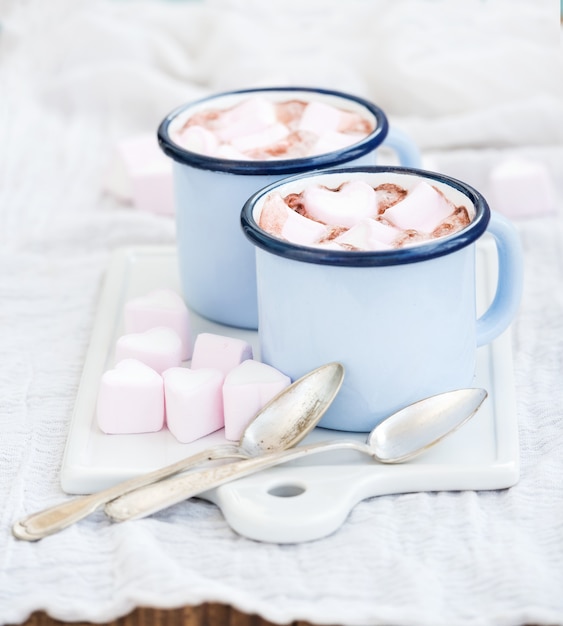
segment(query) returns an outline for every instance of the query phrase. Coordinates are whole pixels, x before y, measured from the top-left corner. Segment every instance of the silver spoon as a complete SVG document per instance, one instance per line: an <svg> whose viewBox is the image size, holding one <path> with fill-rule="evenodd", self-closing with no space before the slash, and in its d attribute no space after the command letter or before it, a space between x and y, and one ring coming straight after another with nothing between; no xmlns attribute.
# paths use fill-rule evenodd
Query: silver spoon
<svg viewBox="0 0 563 626"><path fill-rule="evenodd" d="M228 444L214 447L165 467L120 483L106 490L71 500L31 515L13 525L12 532L18 539L34 541L59 531L84 518L108 502L124 494L176 474L205 461L230 458L240 458L247 459L260 454L285 450L297 444L315 427L339 391L344 377L344 367L339 363L328 363L305 375L278 394L256 415L243 432L238 445Z"/></svg>
<svg viewBox="0 0 563 626"><path fill-rule="evenodd" d="M349 440L337 440L308 445L289 450L257 457L176 477L133 491L107 503L104 510L113 521L122 521L144 517L191 497L231 481L279 464L314 454L341 449L352 449L368 455L382 463L400 463L413 458L437 443L459 428L475 414L487 396L486 389L470 388L442 393L419 401L398 411L376 426L369 435L366 443Z"/></svg>

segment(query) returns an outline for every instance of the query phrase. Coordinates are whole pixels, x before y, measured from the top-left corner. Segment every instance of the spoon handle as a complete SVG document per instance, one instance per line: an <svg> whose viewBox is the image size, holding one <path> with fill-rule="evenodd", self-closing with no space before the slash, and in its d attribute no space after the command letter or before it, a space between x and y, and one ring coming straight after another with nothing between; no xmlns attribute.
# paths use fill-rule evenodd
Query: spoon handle
<svg viewBox="0 0 563 626"><path fill-rule="evenodd" d="M12 528L13 535L20 540L35 541L57 532L84 518L109 501L135 489L140 488L188 469L206 461L230 458L249 458L246 454L235 444L225 444L208 449L169 465L143 475L126 480L102 491L70 500L33 514L15 523Z"/></svg>
<svg viewBox="0 0 563 626"><path fill-rule="evenodd" d="M183 476L173 477L129 492L107 503L104 509L105 513L114 521L118 522L145 517L194 496L231 481L286 462L319 453L340 449L353 449L373 456L371 449L364 443L347 440L337 440L329 442L323 442L235 462L225 465L192 472Z"/></svg>

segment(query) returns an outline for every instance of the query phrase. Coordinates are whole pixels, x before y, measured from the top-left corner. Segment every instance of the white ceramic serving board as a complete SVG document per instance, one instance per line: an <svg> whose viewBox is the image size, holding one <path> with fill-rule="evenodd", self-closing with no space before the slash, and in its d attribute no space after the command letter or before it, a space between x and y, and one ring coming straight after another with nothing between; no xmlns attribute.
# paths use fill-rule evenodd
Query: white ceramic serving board
<svg viewBox="0 0 563 626"><path fill-rule="evenodd" d="M490 346L479 349L475 386L487 388L489 397L474 418L452 436L410 462L399 465L380 465L357 452L341 451L321 454L267 470L207 492L202 497L217 504L232 528L240 534L253 539L281 543L307 541L325 536L339 528L359 500L379 495L422 491L499 489L512 486L519 478L519 451L510 336L507 331ZM90 493L110 486L120 481L163 466L211 446L225 442L222 430L189 444L181 444L166 430L156 433L125 435L105 435L97 426L95 412L99 381L104 371L114 366L114 343L123 333L123 307L128 300L157 288L172 288L181 293L174 247L135 247L118 250L112 257L103 286L96 319L73 414L62 466L61 483L65 492L76 494ZM496 284L496 254L492 242L484 241L477 246L478 303L480 311L491 298ZM257 333L219 325L192 314L194 333L206 331L244 338L253 345L255 358L260 358ZM346 438L365 440L366 434L346 433L316 428L303 443Z"/></svg>

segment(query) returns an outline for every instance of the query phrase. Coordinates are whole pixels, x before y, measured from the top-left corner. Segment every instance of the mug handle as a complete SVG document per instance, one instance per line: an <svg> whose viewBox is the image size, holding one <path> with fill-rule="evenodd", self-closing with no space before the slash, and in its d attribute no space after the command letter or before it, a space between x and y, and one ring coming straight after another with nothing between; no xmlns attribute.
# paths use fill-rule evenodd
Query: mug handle
<svg viewBox="0 0 563 626"><path fill-rule="evenodd" d="M523 253L519 236L517 230L508 219L495 212L491 212L491 218L487 230L494 238L498 256L498 279L496 291L493 301L487 310L477 321L477 347L488 344L501 334L510 324L515 316L521 300L523 285Z"/></svg>
<svg viewBox="0 0 563 626"><path fill-rule="evenodd" d="M420 168L422 163L420 151L411 138L403 132L390 126L386 137L382 144L396 151L401 166L409 167Z"/></svg>

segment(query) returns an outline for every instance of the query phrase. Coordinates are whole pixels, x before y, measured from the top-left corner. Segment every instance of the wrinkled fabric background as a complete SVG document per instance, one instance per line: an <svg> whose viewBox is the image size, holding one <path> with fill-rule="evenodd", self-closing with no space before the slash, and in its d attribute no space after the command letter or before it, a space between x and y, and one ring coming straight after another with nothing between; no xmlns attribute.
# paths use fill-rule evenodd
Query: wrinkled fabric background
<svg viewBox="0 0 563 626"><path fill-rule="evenodd" d="M0 0L0 517L0 624L17 623L39 608L60 620L106 622L141 606L171 607L217 600L278 623L301 619L320 624L470 626L563 623L563 215L563 99L559 11L557 0L276 0L138 1ZM377 498L359 503L338 533L319 541L296 545L261 544L235 535L214 505L194 500L130 525L110 525L101 512L59 534L34 544L14 540L9 529L16 519L66 498L59 485L59 469L107 262L113 250L126 245L174 243L174 219L129 207L105 191L107 171L117 141L154 130L163 116L180 103L229 88L284 84L331 87L367 96L385 109L391 121L418 141L427 165L467 181L488 194L490 169L509 156L526 156L546 164L558 194L558 213L518 221L526 262L524 297L512 333L521 452L521 480L514 488L497 492L425 493Z"/></svg>

